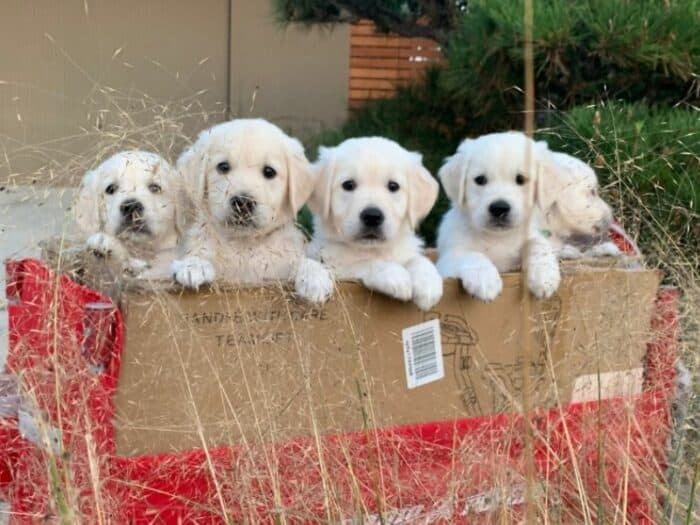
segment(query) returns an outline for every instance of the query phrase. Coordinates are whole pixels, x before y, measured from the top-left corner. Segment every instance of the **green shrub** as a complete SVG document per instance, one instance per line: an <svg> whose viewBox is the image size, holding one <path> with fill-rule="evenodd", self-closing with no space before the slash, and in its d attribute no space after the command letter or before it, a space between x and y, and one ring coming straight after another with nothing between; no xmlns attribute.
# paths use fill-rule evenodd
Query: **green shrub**
<svg viewBox="0 0 700 525"><path fill-rule="evenodd" d="M536 95L542 107L564 109L603 98L630 101L645 101L655 104L674 104L682 100L698 102L700 93L697 74L700 69L700 39L696 36L700 23L700 2L692 0L662 2L657 0L541 0L534 3L533 39ZM522 124L520 112L524 106L522 89L524 72L523 59L524 38L522 0L472 0L459 28L453 33L446 50L447 67L444 72L444 84L453 99L473 115L490 116L496 126Z"/></svg>

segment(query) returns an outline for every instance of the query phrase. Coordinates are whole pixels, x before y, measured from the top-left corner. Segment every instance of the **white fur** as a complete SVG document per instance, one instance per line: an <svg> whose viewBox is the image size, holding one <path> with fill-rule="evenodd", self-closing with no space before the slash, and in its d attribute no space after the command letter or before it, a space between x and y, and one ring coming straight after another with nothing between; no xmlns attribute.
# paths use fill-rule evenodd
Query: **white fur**
<svg viewBox="0 0 700 525"><path fill-rule="evenodd" d="M181 188L179 174L158 154L140 151L125 151L113 155L84 176L73 211L76 222L88 236L86 243L96 256L105 258L120 271L125 271L137 276L162 279L167 277L167 267L173 258L182 223L181 204ZM139 202L143 207L143 212L139 214L142 229L130 228L120 207L129 200Z"/></svg>
<svg viewBox="0 0 700 525"><path fill-rule="evenodd" d="M240 119L214 126L202 132L194 144L183 152L176 164L186 182L193 210L194 222L187 232L180 260L173 262L172 271L176 281L193 289L217 279L234 284L255 285L270 281L294 281L297 294L315 302L324 302L332 293L332 282L326 270L305 259L305 239L295 224L296 215L313 190L316 176L305 156L303 147L299 141L286 135L280 128L262 119ZM244 196L256 203L253 211L242 218L231 199ZM264 176L266 168L274 170L274 177ZM228 171L224 170L221 163L228 163Z"/></svg>
<svg viewBox="0 0 700 525"><path fill-rule="evenodd" d="M459 278L467 292L482 300L491 301L499 295L502 289L502 281L499 273L521 269L523 256L528 260L529 289L538 298L550 297L560 285L560 271L555 252L541 231L541 217L536 206L540 199L541 186L555 166L545 142L534 142L521 133L507 132L491 134L463 141L455 154L446 160L438 174L452 205L440 225L437 244L439 256L437 267L443 277ZM506 221L497 225L488 208L497 201L503 201L511 207ZM485 184L477 184L480 177L485 177ZM517 181L519 175L524 177L521 185Z"/></svg>
<svg viewBox="0 0 700 525"><path fill-rule="evenodd" d="M598 180L592 168L581 160L566 154L553 152L552 157L557 167L544 187L543 201L541 205L546 227L551 233L550 241L563 259L574 259L586 256L595 257L620 255L620 251L613 242L607 241L607 233L612 221L612 213L610 207L598 194Z"/></svg>
<svg viewBox="0 0 700 525"><path fill-rule="evenodd" d="M442 295L443 282L435 267L422 253L423 242L414 234L415 227L429 213L438 195L439 184L422 165L421 155L406 150L393 141L378 137L350 139L333 148L321 148L317 168L320 174L316 188L308 204L314 214L314 237L309 246L309 255L329 268L338 280L359 280L369 288L403 301L413 300L422 310L428 310L438 302ZM378 238L370 239L359 216L366 208L377 208L383 213L384 221L380 228L372 233ZM351 179L357 185L351 192L343 188L343 183ZM389 182L398 184L396 191L389 191Z"/></svg>

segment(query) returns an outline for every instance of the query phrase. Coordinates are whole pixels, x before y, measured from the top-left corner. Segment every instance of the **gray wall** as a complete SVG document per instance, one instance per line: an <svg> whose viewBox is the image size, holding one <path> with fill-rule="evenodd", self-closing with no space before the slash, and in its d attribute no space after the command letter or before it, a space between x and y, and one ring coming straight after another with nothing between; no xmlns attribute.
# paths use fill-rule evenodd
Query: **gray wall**
<svg viewBox="0 0 700 525"><path fill-rule="evenodd" d="M235 116L263 116L302 134L316 132L325 127L338 125L345 118L348 101L349 69L349 26L337 26L332 32L324 28L279 27L270 12L270 1L234 0L231 18L231 109Z"/></svg>
<svg viewBox="0 0 700 525"><path fill-rule="evenodd" d="M53 0L2 0L0 11L0 131L0 184L26 183L33 179L39 183L74 184L86 169L116 149L130 147L153 149L174 158L187 138L214 122L232 116L262 116L277 122L295 134L307 135L343 121L347 105L349 46L349 28L340 26L333 33L275 26L267 0L118 0L57 1ZM252 94L259 86L252 112Z"/></svg>

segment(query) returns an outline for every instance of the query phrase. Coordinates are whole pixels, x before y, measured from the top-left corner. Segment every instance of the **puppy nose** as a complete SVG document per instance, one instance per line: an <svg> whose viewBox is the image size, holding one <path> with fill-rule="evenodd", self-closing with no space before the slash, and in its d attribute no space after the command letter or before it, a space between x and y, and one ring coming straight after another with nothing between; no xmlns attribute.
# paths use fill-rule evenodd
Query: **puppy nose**
<svg viewBox="0 0 700 525"><path fill-rule="evenodd" d="M495 218L500 219L506 218L510 211L511 207L506 201L502 200L497 200L490 204L488 209L490 214Z"/></svg>
<svg viewBox="0 0 700 525"><path fill-rule="evenodd" d="M135 215L139 215L143 214L144 208L142 204L138 200L130 199L123 202L120 206L120 211L124 217L127 217Z"/></svg>
<svg viewBox="0 0 700 525"><path fill-rule="evenodd" d="M245 215L250 215L256 207L256 201L251 197L244 194L234 196L230 200L230 204L234 212Z"/></svg>
<svg viewBox="0 0 700 525"><path fill-rule="evenodd" d="M384 221L384 216L383 212L379 209L375 207L370 207L363 210L360 214L360 218L363 224L368 227L377 227L382 225Z"/></svg>

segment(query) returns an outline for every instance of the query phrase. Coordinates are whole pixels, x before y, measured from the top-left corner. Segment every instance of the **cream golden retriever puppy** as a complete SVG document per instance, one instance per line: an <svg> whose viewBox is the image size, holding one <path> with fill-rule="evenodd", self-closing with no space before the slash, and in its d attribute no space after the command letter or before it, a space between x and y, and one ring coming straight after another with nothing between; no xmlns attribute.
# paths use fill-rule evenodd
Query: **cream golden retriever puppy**
<svg viewBox="0 0 700 525"><path fill-rule="evenodd" d="M176 164L183 175L194 210L194 221L185 236L180 259L173 262L172 270L175 280L184 286L196 289L217 279L240 285L255 285L270 281L293 281L298 295L314 302L323 302L331 295L333 285L330 275L319 263L305 257L305 238L295 223L296 214L314 190L315 174L305 156L303 147L299 141L286 135L280 128L262 119L239 119L214 126L200 133L195 143L185 150Z"/></svg>
<svg viewBox="0 0 700 525"><path fill-rule="evenodd" d="M417 225L429 212L437 198L439 184L423 166L420 155L406 150L393 141L378 137L350 139L333 148L321 148L316 166L321 175L308 205L314 213L314 236L309 246L309 255L329 268L337 280L359 280L367 287L403 301L413 300L421 309L427 310L437 303L441 297L443 288L442 280L432 262L422 254L423 243L414 232Z"/></svg>
<svg viewBox="0 0 700 525"><path fill-rule="evenodd" d="M534 142L518 131L491 134L463 141L454 155L448 158L438 174L453 205L444 217L439 229L437 246L439 255L437 266L442 276L459 278L467 292L480 299L488 301L495 299L503 289L500 273L520 269L523 256L528 258L528 288L538 298L549 298L558 288L560 281L559 263L554 249L542 231L542 218L536 206L541 198L542 188L553 175L555 168L551 154L545 142Z"/></svg>
<svg viewBox="0 0 700 525"><path fill-rule="evenodd" d="M589 165L579 159L564 153L553 152L552 156L556 165L556 172L542 185L541 206L547 231L551 234L550 240L561 258L574 259L586 256L612 256L619 255L620 251L613 242L609 241L607 234L612 222L612 212L609 205L598 195L598 181L595 173Z"/></svg>
<svg viewBox="0 0 700 525"><path fill-rule="evenodd" d="M180 193L179 174L158 154L141 151L125 151L113 155L84 176L73 211L77 224L88 234L87 247L98 257L106 259L109 265L118 272L125 272L139 277L168 278L168 267L174 256L182 221L180 210Z"/></svg>

